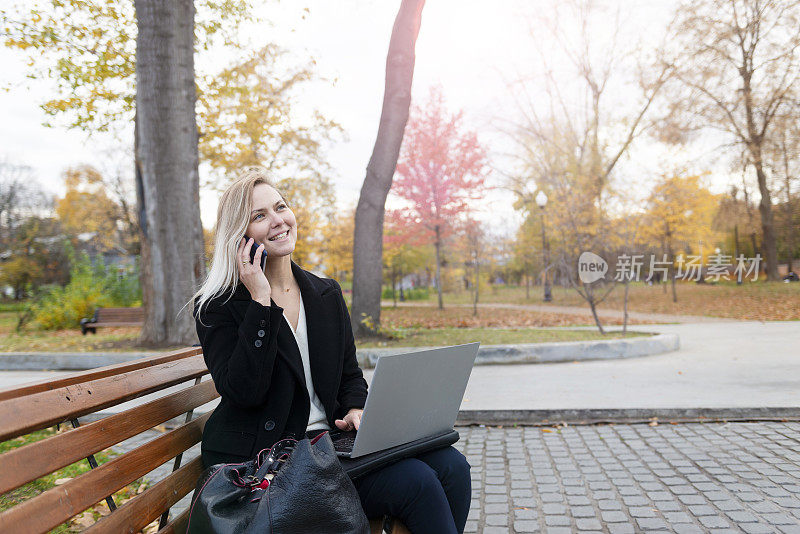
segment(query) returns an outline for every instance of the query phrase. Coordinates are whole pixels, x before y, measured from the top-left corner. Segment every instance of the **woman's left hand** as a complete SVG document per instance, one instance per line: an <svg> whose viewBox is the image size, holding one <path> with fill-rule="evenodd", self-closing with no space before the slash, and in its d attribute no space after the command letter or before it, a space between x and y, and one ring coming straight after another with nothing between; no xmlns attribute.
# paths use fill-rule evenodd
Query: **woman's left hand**
<svg viewBox="0 0 800 534"><path fill-rule="evenodd" d="M345 431L358 430L360 423L363 411L362 409L352 408L344 418L335 420L335 425L341 430Z"/></svg>

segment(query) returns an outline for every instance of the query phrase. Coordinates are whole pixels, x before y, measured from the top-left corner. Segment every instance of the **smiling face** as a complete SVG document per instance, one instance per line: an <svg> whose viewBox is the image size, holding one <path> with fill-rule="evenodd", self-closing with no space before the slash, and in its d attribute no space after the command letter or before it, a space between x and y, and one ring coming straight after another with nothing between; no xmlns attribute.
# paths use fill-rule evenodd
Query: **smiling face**
<svg viewBox="0 0 800 534"><path fill-rule="evenodd" d="M268 258L287 255L294 251L297 238L297 224L294 214L276 190L267 184L258 184L253 188L252 197L252 208L246 233L248 237L254 238L254 247L261 243L265 244L265 251ZM280 238L272 240L268 239L279 235Z"/></svg>

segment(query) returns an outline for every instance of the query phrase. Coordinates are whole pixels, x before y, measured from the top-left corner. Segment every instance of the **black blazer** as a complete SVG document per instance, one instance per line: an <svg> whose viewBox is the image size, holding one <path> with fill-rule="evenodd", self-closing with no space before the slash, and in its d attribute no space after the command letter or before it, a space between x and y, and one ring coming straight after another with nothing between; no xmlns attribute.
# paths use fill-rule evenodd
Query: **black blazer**
<svg viewBox="0 0 800 534"><path fill-rule="evenodd" d="M210 300L203 308L196 326L205 361L222 400L205 425L201 448L203 462L207 466L217 463L250 460L259 450L269 447L283 437L304 438L310 411L310 404L300 352L288 322L283 317L283 310L271 298L269 308L255 301L241 282L228 301L229 292ZM291 269L301 291L305 310L312 381L315 391L324 407L329 426L335 429L334 420L342 418L350 408L363 408L366 401L367 386L356 358L356 350L349 315L340 286L335 280L319 278L291 261Z"/></svg>

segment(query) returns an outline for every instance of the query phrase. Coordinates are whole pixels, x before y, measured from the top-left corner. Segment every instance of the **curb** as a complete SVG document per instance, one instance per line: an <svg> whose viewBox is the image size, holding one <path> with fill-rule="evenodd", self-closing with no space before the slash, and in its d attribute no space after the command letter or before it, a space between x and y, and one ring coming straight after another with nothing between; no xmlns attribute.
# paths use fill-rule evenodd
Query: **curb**
<svg viewBox="0 0 800 534"><path fill-rule="evenodd" d="M572 409L512 410L459 410L455 426L483 425L488 426L542 426L575 425L656 423L661 424L730 422L735 421L800 421L800 407L742 407L740 408L670 408ZM111 410L89 414L80 418L82 423L97 421L109 415L120 412ZM185 415L181 415L162 423L169 428L185 424ZM196 418L208 412L195 410L192 417Z"/></svg>
<svg viewBox="0 0 800 534"><path fill-rule="evenodd" d="M618 359L655 355L675 351L680 347L678 334L668 333L624 339L591 341L536 343L509 345L486 345L480 347L475 364L480 365L550 363ZM82 353L78 352L68 353L24 352L0 353L0 370L24 371L47 370L86 370L111 365L160 354L155 352ZM373 369L380 357L389 355L427 350L437 347L400 347L392 348L357 349L357 359L362 369Z"/></svg>
<svg viewBox="0 0 800 534"><path fill-rule="evenodd" d="M753 421L773 421L800 420L800 407L742 407L740 408L660 408L576 409L508 410L460 410L457 419L456 425L507 425L530 426L550 426L560 424L585 425L608 423L630 424L635 423L679 423L702 422Z"/></svg>
<svg viewBox="0 0 800 534"><path fill-rule="evenodd" d="M629 358L660 354L678 350L680 345L678 334L666 333L652 336L610 340L519 344L511 345L486 345L480 347L475 365L551 363ZM408 347L406 348L383 348L361 349L357 351L358 364L363 368L374 368L379 358L383 356L433 349L437 347Z"/></svg>
<svg viewBox="0 0 800 534"><path fill-rule="evenodd" d="M126 362L147 357L159 355L165 352L125 352L111 353L81 352L63 353L29 352L18 352L0 353L0 370L12 371L63 370L87 370Z"/></svg>

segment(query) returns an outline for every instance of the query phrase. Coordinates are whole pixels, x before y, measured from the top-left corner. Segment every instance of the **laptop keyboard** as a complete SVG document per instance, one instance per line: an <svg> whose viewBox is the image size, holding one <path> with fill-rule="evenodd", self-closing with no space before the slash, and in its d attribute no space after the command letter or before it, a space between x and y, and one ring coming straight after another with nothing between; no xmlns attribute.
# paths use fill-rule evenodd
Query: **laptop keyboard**
<svg viewBox="0 0 800 534"><path fill-rule="evenodd" d="M356 437L357 431L353 430L354 431L345 431L331 432L330 435L336 452L341 452L348 453L352 452L353 445Z"/></svg>

